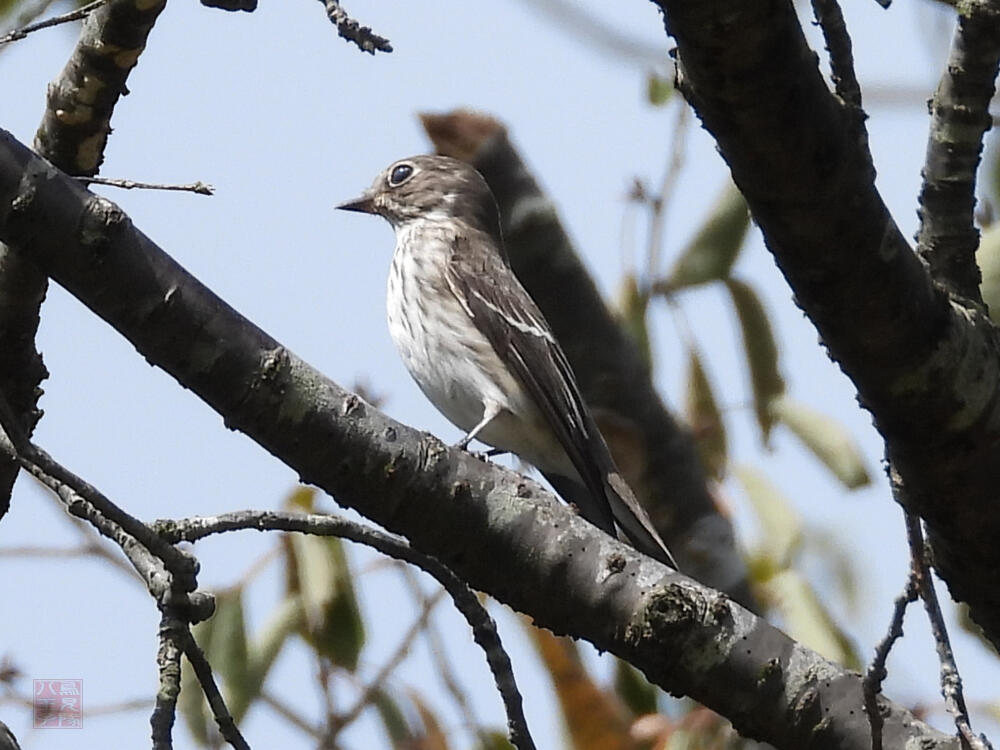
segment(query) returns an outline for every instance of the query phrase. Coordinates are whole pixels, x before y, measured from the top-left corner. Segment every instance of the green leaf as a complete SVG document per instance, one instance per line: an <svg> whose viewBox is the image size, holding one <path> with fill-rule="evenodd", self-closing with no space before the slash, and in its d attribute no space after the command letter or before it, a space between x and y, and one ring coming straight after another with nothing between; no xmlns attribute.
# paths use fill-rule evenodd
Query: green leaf
<svg viewBox="0 0 1000 750"><path fill-rule="evenodd" d="M722 416L698 352L692 347L688 353L689 362L688 367L686 400L686 419L692 430L702 464L708 474L718 480L724 476L728 460L726 431Z"/></svg>
<svg viewBox="0 0 1000 750"><path fill-rule="evenodd" d="M787 426L822 463L850 490L870 484L870 477L860 450L846 430L836 421L784 395L771 403L773 417Z"/></svg>
<svg viewBox="0 0 1000 750"><path fill-rule="evenodd" d="M287 592L302 604L302 622L299 632L306 641L334 664L350 671L355 670L365 639L365 630L353 583L353 578L341 539L303 534L289 534L283 538L286 554ZM314 513L316 490L304 486L296 488L285 501L285 507Z"/></svg>
<svg viewBox="0 0 1000 750"><path fill-rule="evenodd" d="M311 645L336 665L351 671L356 669L360 653L365 641L365 630L352 580L352 574L340 539L296 534L290 540L292 560L297 572L298 590L305 621L302 634Z"/></svg>
<svg viewBox="0 0 1000 750"><path fill-rule="evenodd" d="M387 691L378 689L373 693L373 703L389 738L392 747L396 750L411 750L415 743L416 736L408 722L405 713Z"/></svg>
<svg viewBox="0 0 1000 750"><path fill-rule="evenodd" d="M741 465L734 468L734 473L751 503L761 532L760 548L756 554L768 560L767 568L771 573L787 569L802 541L802 527L800 518L791 504L778 488L760 472L750 467Z"/></svg>
<svg viewBox="0 0 1000 750"><path fill-rule="evenodd" d="M479 733L478 737L479 741L476 746L476 750L516 750L510 742L507 735L503 732L498 730L488 730Z"/></svg>
<svg viewBox="0 0 1000 750"><path fill-rule="evenodd" d="M766 584L770 596L782 613L789 635L824 656L854 670L861 670L862 663L851 640L835 622L827 609L820 600L812 586L795 571L787 570L779 573Z"/></svg>
<svg viewBox="0 0 1000 750"><path fill-rule="evenodd" d="M249 699L247 706L260 695L265 680L278 655L290 636L300 629L304 622L304 612L300 601L294 597L288 597L273 611L267 623L253 639L248 648L247 658L246 695ZM238 721L244 713L237 713L237 708L230 704L231 712Z"/></svg>
<svg viewBox="0 0 1000 750"><path fill-rule="evenodd" d="M615 663L614 688L618 696L634 717L658 712L657 700L658 692L657 687L651 684L639 670L621 659L617 659Z"/></svg>
<svg viewBox="0 0 1000 750"><path fill-rule="evenodd" d="M647 100L654 106L663 106L671 99L675 91L673 81L669 78L660 76L655 73L650 73L647 78Z"/></svg>
<svg viewBox="0 0 1000 750"><path fill-rule="evenodd" d="M738 254L744 243L749 226L749 213L744 197L730 181L717 199L709 215L696 235L682 251L666 280L658 289L673 290L727 278Z"/></svg>
<svg viewBox="0 0 1000 750"><path fill-rule="evenodd" d="M351 671L356 669L361 650L365 641L365 630L352 580L352 575L341 539L296 533L284 536L287 564L288 594L301 602L304 622L299 632L310 645L336 665ZM312 512L315 492L312 488L299 487L286 500L286 507Z"/></svg>
<svg viewBox="0 0 1000 750"><path fill-rule="evenodd" d="M423 729L419 744L419 750L449 750L447 738L440 721L424 700L414 691L409 691L409 697L420 719Z"/></svg>
<svg viewBox="0 0 1000 750"><path fill-rule="evenodd" d="M976 254L976 258L982 272L981 291L984 300L989 308L990 316L995 324L1000 318L1000 222L995 222L982 232L979 247Z"/></svg>
<svg viewBox="0 0 1000 750"><path fill-rule="evenodd" d="M652 359L648 328L647 326L648 296L640 292L637 280L633 274L628 273L623 280L619 297L619 306L622 323L636 343L647 369L652 369Z"/></svg>
<svg viewBox="0 0 1000 750"><path fill-rule="evenodd" d="M766 312L753 289L748 285L736 279L726 279L726 284L738 316L745 352L749 367L755 412L764 445L768 445L770 432L775 420L770 407L771 402L784 392L785 384L779 371L777 347Z"/></svg>
<svg viewBox="0 0 1000 750"><path fill-rule="evenodd" d="M226 701L235 720L242 717L254 697L247 692L248 684L248 671L247 644L241 587L215 593L216 607L212 618L214 622L210 644L204 648L207 657L214 671L223 679Z"/></svg>

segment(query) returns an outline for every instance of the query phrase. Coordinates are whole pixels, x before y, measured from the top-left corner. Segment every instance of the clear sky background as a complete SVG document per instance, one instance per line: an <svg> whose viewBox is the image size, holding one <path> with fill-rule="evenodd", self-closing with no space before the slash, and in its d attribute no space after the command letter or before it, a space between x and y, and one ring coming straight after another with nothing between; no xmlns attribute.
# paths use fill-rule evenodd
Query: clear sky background
<svg viewBox="0 0 1000 750"><path fill-rule="evenodd" d="M646 74L654 65L610 53L565 29L529 2L351 3L350 13L392 41L395 52L373 58L340 40L315 1L265 2L252 15L205 9L194 2L172 2L160 18L115 115L103 176L178 183L200 180L216 186L216 196L98 189L121 205L139 228L235 308L342 385L365 382L393 417L453 441L459 434L424 400L394 353L384 322L384 288L394 238L382 221L335 212L332 205L356 195L389 161L429 150L415 113L472 107L497 115L559 209L562 219L606 295L615 295L621 275L644 258L642 220L624 200L634 176L657 184L670 153L675 110L653 108L644 100ZM277 506L294 485L296 475L244 436L228 431L213 411L135 353L130 344L55 285L45 303L39 344L50 372L36 442L143 520ZM734 460L760 468L784 491L807 524L833 540L854 562L860 597L851 609L836 595L833 572L814 560L807 571L866 658L883 632L908 567L901 518L880 471L881 441L855 403L853 387L828 360L755 232L736 270L760 291L775 322L792 395L840 419L863 446L875 483L850 494L779 428L773 453L762 453L747 400L749 390L733 313L721 294L708 288L680 296L724 403L733 407L730 438ZM0 647L30 678L83 678L86 707L152 695L155 688L156 609L143 590L101 562L0 558ZM885 12L872 0L849 0L845 9L864 90L879 186L904 234L912 234L928 122L923 101L933 92L951 33L947 12L925 3L898 3ZM36 34L0 52L1 125L29 145L43 110L46 85L63 68L77 31L62 27ZM667 266L726 181L726 172L710 138L691 125L684 169L668 218L663 255ZM413 619L397 574L354 549L369 636L361 673L369 676ZM149 711L86 720L83 731L30 730L30 716L7 704L0 709L26 749L146 745ZM70 546L78 537L49 498L22 475L0 532L0 550L23 545ZM936 656L916 606L891 665L886 694L907 704L938 705ZM560 731L549 687L516 620L494 605L526 702L528 719L540 747L558 747ZM500 726L503 718L480 654L446 601L436 611L453 659L479 715ZM203 587L228 585L275 540L245 533L199 544ZM670 48L656 7L641 0L611 5L589 0L577 4L660 54L664 73ZM665 305L653 312L658 384L672 407L682 399L684 359ZM972 638L952 629L970 703L996 702L997 660ZM291 649L273 674L272 690L313 717L320 706L310 661L303 649ZM310 747L308 738L259 707L242 726L253 747ZM393 684L426 690L452 728L457 725L421 646L396 673ZM274 567L252 587L250 627L259 627L281 593ZM735 481L721 487L746 545L754 541L752 514ZM385 741L377 724L364 720L345 735L347 747L380 747ZM623 241L623 223L637 226L632 242ZM179 729L177 747L187 747L186 729ZM939 710L932 723L949 726Z"/></svg>

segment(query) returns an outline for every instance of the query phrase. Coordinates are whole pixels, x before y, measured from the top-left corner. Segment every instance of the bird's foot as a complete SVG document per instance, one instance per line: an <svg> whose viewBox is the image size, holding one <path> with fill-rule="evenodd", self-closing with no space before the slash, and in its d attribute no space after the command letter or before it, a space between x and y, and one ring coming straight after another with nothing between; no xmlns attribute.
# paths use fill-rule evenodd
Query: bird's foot
<svg viewBox="0 0 1000 750"><path fill-rule="evenodd" d="M454 445L453 447L464 451L468 453L472 456L484 462L488 463L490 458L510 452L508 451L495 448L484 451L474 451L468 450L468 446L469 440L463 439Z"/></svg>

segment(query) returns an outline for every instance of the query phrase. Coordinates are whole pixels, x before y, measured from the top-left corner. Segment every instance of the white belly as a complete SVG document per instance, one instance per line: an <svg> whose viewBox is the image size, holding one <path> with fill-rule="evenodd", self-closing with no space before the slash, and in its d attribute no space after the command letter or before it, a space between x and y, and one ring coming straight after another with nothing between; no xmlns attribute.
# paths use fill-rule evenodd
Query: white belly
<svg viewBox="0 0 1000 750"><path fill-rule="evenodd" d="M442 265L448 257L445 248L434 246L434 240L425 236L417 244L404 235L398 238L388 281L387 314L390 334L406 367L425 395L446 418L466 433L480 423L487 402L498 404L504 410L478 434L478 439L487 445L514 453L542 470L574 475L562 449L554 439L531 400L519 383L508 371L487 339L479 331L445 282ZM410 253L399 253L398 242L409 242Z"/></svg>

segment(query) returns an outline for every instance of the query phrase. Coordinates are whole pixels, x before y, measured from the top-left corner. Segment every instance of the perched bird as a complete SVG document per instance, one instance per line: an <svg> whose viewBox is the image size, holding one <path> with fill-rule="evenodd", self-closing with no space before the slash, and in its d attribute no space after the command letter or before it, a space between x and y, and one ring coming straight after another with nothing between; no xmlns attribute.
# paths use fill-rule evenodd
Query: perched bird
<svg viewBox="0 0 1000 750"><path fill-rule="evenodd" d="M421 155L397 161L384 170L362 196L337 208L380 215L391 224L397 237L388 283L387 309L390 334L409 372L435 407L467 434L458 445L464 449L473 438L504 452L511 452L541 470L563 496L570 495L585 519L614 536L618 527L635 548L676 568L675 562L620 473L582 397L569 363L541 312L509 267L503 244L497 204L483 177L472 166L451 157ZM583 487L577 492L564 491L568 484Z"/></svg>

